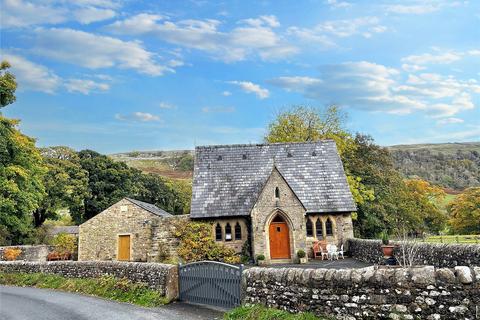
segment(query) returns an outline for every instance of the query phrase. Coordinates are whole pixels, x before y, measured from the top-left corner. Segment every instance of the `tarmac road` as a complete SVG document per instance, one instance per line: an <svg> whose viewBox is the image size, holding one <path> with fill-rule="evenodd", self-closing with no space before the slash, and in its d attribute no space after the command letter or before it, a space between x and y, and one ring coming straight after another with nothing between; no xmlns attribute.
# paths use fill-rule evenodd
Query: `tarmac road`
<svg viewBox="0 0 480 320"><path fill-rule="evenodd" d="M167 320L199 320L222 319L223 312L181 303L174 303L156 308L145 308L125 303L121 303L94 297L83 295L46 289L0 286L0 319L5 320L101 320Z"/></svg>

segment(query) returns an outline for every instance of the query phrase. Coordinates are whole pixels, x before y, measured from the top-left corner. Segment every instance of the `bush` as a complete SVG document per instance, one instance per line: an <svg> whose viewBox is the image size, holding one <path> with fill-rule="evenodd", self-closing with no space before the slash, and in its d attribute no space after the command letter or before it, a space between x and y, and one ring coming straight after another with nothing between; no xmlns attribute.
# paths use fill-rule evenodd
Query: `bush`
<svg viewBox="0 0 480 320"><path fill-rule="evenodd" d="M215 242L212 233L212 225L207 223L197 222L189 222L179 221L176 226L174 234L180 241L180 244L177 250L178 256L186 262L192 262L205 260L216 261L235 264L240 262L240 258L233 249L229 248L222 244Z"/></svg>
<svg viewBox="0 0 480 320"><path fill-rule="evenodd" d="M61 257L65 257L73 255L77 248L77 240L75 236L73 235L68 234L64 233L60 233L53 238L52 243L55 247L55 253L59 255Z"/></svg>
<svg viewBox="0 0 480 320"><path fill-rule="evenodd" d="M311 313L300 313L294 314L284 311L272 308L268 308L258 305L251 306L241 306L234 309L225 314L224 317L225 320L316 320L327 319L317 317Z"/></svg>
<svg viewBox="0 0 480 320"><path fill-rule="evenodd" d="M12 261L16 260L19 255L21 254L22 250L19 248L6 248L3 253L3 256L4 260L8 261Z"/></svg>
<svg viewBox="0 0 480 320"><path fill-rule="evenodd" d="M301 259L301 258L305 258L306 254L304 250L301 249L297 251L297 257Z"/></svg>
<svg viewBox="0 0 480 320"><path fill-rule="evenodd" d="M0 273L0 285L28 286L54 289L97 296L117 301L126 302L148 307L153 307L162 305L168 303L168 300L157 291L149 288L145 283L134 283L125 278L116 278L112 276L104 276L100 278L74 279L56 275L37 273L28 274L22 273Z"/></svg>
<svg viewBox="0 0 480 320"><path fill-rule="evenodd" d="M382 244L384 245L388 245L389 243L389 238L388 233L384 231L385 232L382 232L380 236L381 236Z"/></svg>
<svg viewBox="0 0 480 320"><path fill-rule="evenodd" d="M257 261L261 261L265 260L265 256L262 254L260 254L256 256L257 260Z"/></svg>

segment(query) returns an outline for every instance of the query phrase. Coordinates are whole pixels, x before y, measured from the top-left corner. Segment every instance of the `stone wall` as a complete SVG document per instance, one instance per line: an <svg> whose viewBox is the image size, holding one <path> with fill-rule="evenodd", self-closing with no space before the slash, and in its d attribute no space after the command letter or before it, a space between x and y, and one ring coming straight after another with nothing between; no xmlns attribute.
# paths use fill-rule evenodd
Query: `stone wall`
<svg viewBox="0 0 480 320"><path fill-rule="evenodd" d="M418 253L418 264L425 265L432 265L436 267L454 267L459 265L480 266L480 245L450 244L417 243ZM350 255L354 258L363 261L373 263L380 263L383 259L380 240L354 239L348 239L348 250Z"/></svg>
<svg viewBox="0 0 480 320"><path fill-rule="evenodd" d="M20 245L18 246L8 246L0 247L0 260L4 260L3 255L4 250L8 248L17 248L21 250L21 254L17 258L16 260L32 261L47 261L48 253L53 251L54 247L46 245Z"/></svg>
<svg viewBox="0 0 480 320"><path fill-rule="evenodd" d="M79 231L79 250L78 258L80 261L95 260L117 260L118 240L119 235L130 235L131 242L130 247L130 261L147 261L149 252L152 244L152 226L158 223L159 217L147 211L127 200L123 199L87 221L80 226Z"/></svg>
<svg viewBox="0 0 480 320"><path fill-rule="evenodd" d="M178 260L178 256L177 249L180 243L179 239L174 236L176 226L180 223L187 223L191 220L189 215L179 215L175 216L158 218L153 226L152 246L149 251L148 256L148 262L161 262L167 260L173 261Z"/></svg>
<svg viewBox="0 0 480 320"><path fill-rule="evenodd" d="M405 269L383 267L379 269L372 267L351 270L283 268L252 268L245 271L243 277L244 303L258 303L294 312L309 311L319 315L327 315L342 319L474 319L480 310L480 267L471 268L463 266L452 269L428 267Z"/></svg>
<svg viewBox="0 0 480 320"><path fill-rule="evenodd" d="M178 267L174 265L154 263L119 262L103 261L89 261L81 262L67 261L45 262L26 262L14 261L12 262L0 262L0 272L9 273L41 273L54 274L72 278L94 278L106 275L111 275L120 278L126 278L134 282L141 282L145 283L151 288L159 291L170 300L176 299L178 295Z"/></svg>

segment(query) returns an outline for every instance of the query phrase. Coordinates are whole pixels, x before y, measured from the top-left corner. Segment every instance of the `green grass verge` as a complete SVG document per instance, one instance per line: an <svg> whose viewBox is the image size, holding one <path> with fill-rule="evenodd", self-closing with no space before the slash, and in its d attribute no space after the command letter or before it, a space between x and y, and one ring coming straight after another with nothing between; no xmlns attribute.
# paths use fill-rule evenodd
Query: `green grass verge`
<svg viewBox="0 0 480 320"><path fill-rule="evenodd" d="M480 235L444 235L442 236L431 236L427 237L424 241L430 243L449 243L470 244L480 244Z"/></svg>
<svg viewBox="0 0 480 320"><path fill-rule="evenodd" d="M311 313L300 313L294 314L284 311L272 308L268 308L260 305L255 305L251 306L241 306L234 309L225 314L224 317L225 320L325 320L330 318L320 318Z"/></svg>
<svg viewBox="0 0 480 320"><path fill-rule="evenodd" d="M168 299L162 296L158 291L150 289L144 283L134 283L126 279L119 279L112 276L106 276L99 278L89 278L85 279L69 278L57 275L38 273L0 273L0 285L10 285L15 286L45 288L85 294L123 302L126 302L147 307L153 307L162 305L168 303Z"/></svg>

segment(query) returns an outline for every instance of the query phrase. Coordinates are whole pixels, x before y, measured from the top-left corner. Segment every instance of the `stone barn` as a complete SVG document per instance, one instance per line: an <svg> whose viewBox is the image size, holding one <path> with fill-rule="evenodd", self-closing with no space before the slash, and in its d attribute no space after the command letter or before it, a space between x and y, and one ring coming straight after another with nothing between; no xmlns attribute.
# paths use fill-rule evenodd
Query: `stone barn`
<svg viewBox="0 0 480 320"><path fill-rule="evenodd" d="M316 239L339 245L344 244L348 238L353 238L352 212L357 210L348 185L342 162L337 151L335 141L325 140L320 142L209 146L196 148L193 184L193 191L190 218L213 222L212 232L216 240L232 247L239 252L246 241L249 241L253 256L263 254L268 262L291 262L295 259L297 250L302 249L307 253Z"/></svg>

